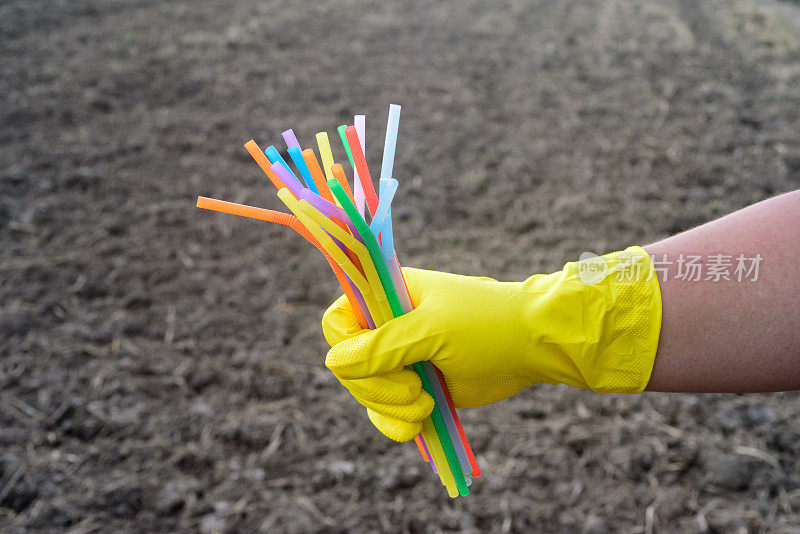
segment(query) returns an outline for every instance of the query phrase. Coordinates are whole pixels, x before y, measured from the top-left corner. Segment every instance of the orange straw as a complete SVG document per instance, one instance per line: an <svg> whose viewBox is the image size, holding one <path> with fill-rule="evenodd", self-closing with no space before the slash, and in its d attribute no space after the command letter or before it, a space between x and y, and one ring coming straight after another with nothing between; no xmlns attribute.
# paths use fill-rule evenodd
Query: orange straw
<svg viewBox="0 0 800 534"><path fill-rule="evenodd" d="M286 187L284 183L271 168L272 163L268 160L264 152L260 148L255 141L251 139L244 146L259 166L278 190Z"/></svg>
<svg viewBox="0 0 800 534"><path fill-rule="evenodd" d="M200 196L197 201L197 207L204 209L276 223L290 227L306 239L313 245L322 252L332 269L357 317L360 326L364 329L368 328L366 320L350 284L341 268L295 216L287 213L219 200Z"/></svg>
<svg viewBox="0 0 800 534"><path fill-rule="evenodd" d="M420 440L420 435L416 435L414 439L417 446L423 458L426 462L430 462L430 461Z"/></svg>
<svg viewBox="0 0 800 534"><path fill-rule="evenodd" d="M320 192L320 195L331 203L336 204L335 199L330 190L322 170L316 157L313 149L307 149L302 152L303 158L307 165L315 183Z"/></svg>
<svg viewBox="0 0 800 534"><path fill-rule="evenodd" d="M340 184L349 198L354 202L352 192L342 166L341 164L334 164L331 168L332 172L334 176Z"/></svg>

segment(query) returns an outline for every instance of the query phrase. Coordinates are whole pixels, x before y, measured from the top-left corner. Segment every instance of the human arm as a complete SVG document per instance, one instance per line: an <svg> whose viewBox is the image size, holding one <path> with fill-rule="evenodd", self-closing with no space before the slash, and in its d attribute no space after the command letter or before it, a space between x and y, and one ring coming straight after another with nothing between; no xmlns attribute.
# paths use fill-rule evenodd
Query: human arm
<svg viewBox="0 0 800 534"><path fill-rule="evenodd" d="M671 262L659 280L662 298L662 324L657 354L648 390L682 392L758 392L800 389L800 191L794 191L753 205L693 229L644 247L657 260L664 257ZM732 272L740 253L745 259L761 257L757 272L742 280L707 280L705 275L698 281L677 280L678 258L699 255L705 262L718 253L733 259Z"/></svg>

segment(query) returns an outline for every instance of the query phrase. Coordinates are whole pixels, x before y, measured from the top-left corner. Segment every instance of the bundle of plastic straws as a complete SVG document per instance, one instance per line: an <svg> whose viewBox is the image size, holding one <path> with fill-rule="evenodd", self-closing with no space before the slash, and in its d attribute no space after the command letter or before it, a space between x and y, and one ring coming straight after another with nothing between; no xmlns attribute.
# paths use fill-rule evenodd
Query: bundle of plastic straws
<svg viewBox="0 0 800 534"><path fill-rule="evenodd" d="M244 146L278 190L277 195L292 214L198 196L197 207L290 226L318 249L327 259L362 327L373 329L412 310L412 304L395 251L390 208L399 183L392 175L401 106L391 105L387 124L378 195L365 159L365 116L355 116L353 126L339 125L338 133L353 172L352 190L341 164L335 163L327 133L321 132L315 135L323 166L321 166L312 148L302 149L292 129L282 132L288 155L294 165L294 171L273 145L263 150L251 139ZM436 402L431 414L423 423L423 431L414 439L420 452L446 488L449 496L468 495L472 478L480 477L480 471L466 437L442 375L431 362L420 362L412 365L424 388Z"/></svg>

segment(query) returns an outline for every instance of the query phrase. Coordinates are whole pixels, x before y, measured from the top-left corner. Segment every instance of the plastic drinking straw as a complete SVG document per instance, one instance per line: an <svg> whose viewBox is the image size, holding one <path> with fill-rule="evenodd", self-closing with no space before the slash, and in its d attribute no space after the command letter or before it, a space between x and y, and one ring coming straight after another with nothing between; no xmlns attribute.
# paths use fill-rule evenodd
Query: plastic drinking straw
<svg viewBox="0 0 800 534"><path fill-rule="evenodd" d="M357 171L354 166L354 200L357 208L363 217L365 213L366 202L362 185L358 176ZM365 144L365 115L356 115L354 118L354 125L358 134L362 149L362 150L366 155ZM350 149L348 145L348 154Z"/></svg>
<svg viewBox="0 0 800 534"><path fill-rule="evenodd" d="M346 136L353 156L356 168L358 171L358 176L364 190L366 200L371 216L374 216L375 209L377 208L378 201L362 148L359 139L358 134L354 126L350 126L345 129Z"/></svg>
<svg viewBox="0 0 800 534"><path fill-rule="evenodd" d="M292 129L289 129L283 132L282 131L282 136L288 148L295 146L299 148L300 145Z"/></svg>
<svg viewBox="0 0 800 534"><path fill-rule="evenodd" d="M265 150L265 154L272 164L273 163L280 162L283 167L299 182L299 181L294 173L283 158L279 153L275 147L272 145Z"/></svg>
<svg viewBox="0 0 800 534"><path fill-rule="evenodd" d="M432 390L432 395L437 405L441 407L442 417L453 445L461 471L464 476L466 481L469 482L469 476L472 471L472 468L460 435L456 426L453 415L450 410L443 390L445 389L440 381L433 364L426 360L422 365L423 366Z"/></svg>
<svg viewBox="0 0 800 534"><path fill-rule="evenodd" d="M401 107L391 103L388 117L380 178L392 178L392 174L398 131Z"/></svg>
<svg viewBox="0 0 800 534"><path fill-rule="evenodd" d="M345 247L355 253L361 262L365 277L375 298L383 320L375 319L375 323L379 326L392 317L391 310L386 299L379 277L372 262L366 247L355 238L339 227L335 225L332 221L306 201L302 200L297 205L297 209L319 226L333 238L342 242Z"/></svg>
<svg viewBox="0 0 800 534"><path fill-rule="evenodd" d="M349 146L346 139L345 130L347 127L347 125L340 125L337 129L339 136L344 148L349 161L354 172L354 176L357 176L357 172Z"/></svg>
<svg viewBox="0 0 800 534"><path fill-rule="evenodd" d="M384 320L387 321L392 318L391 310L387 302L380 278L372 262L367 249L365 245L336 225L322 213L305 200L301 200L298 205L298 209L309 217L332 237L342 242L345 247L353 251L360 259L367 280L376 299ZM376 317L376 325L380 326L383 322L379 323Z"/></svg>
<svg viewBox="0 0 800 534"><path fill-rule="evenodd" d="M371 233L377 238L389 208L398 184L397 180L382 178L380 182L380 200L370 227ZM442 411L442 416L453 444L463 473L467 482L472 469L465 448L457 429L452 412L448 409ZM395 254L384 247L382 254L389 270L393 285L400 299L404 313L410 312L412 308ZM439 406L447 407L447 402L443 392L445 388L440 381L433 365L429 362L422 362L433 389L434 398Z"/></svg>
<svg viewBox="0 0 800 534"><path fill-rule="evenodd" d="M354 174L353 199L358 209L359 205L356 201L356 195L360 193L362 198L361 207L358 212L364 217L363 188L360 187L360 181L358 177L358 172L355 166L352 153L347 142L345 133L346 125L342 125L337 128L337 130Z"/></svg>
<svg viewBox="0 0 800 534"><path fill-rule="evenodd" d="M342 208L329 202L318 195L311 193L309 190L305 189L300 192L299 198L307 201L318 210L335 222L342 221L356 239L361 240L356 228Z"/></svg>
<svg viewBox="0 0 800 534"><path fill-rule="evenodd" d="M248 151L259 166L278 190L287 186L283 182L271 169L271 164L264 153L260 148L255 141L251 139L244 146L247 151Z"/></svg>
<svg viewBox="0 0 800 534"><path fill-rule="evenodd" d="M448 494L451 498L457 497L461 492L459 487L455 479L453 470L449 466L446 454L442 442L433 422L432 417L428 417L422 421L423 429L422 434L431 438L425 440L429 447L429 451L434 464L437 468L440 479L447 490ZM437 412L434 408L433 412Z"/></svg>
<svg viewBox="0 0 800 534"><path fill-rule="evenodd" d="M328 182L332 192L339 201L342 207L356 227L367 249L380 278L381 283L389 301L393 318L402 315L403 311L391 281L389 273L380 251L380 246L364 220L358 213L352 201L335 179ZM334 165L333 174L344 174L341 165Z"/></svg>
<svg viewBox="0 0 800 534"><path fill-rule="evenodd" d="M416 445L423 458L426 462L430 462L429 454L426 449L427 449L426 445L425 445L422 437L418 434L414 439Z"/></svg>
<svg viewBox="0 0 800 534"><path fill-rule="evenodd" d="M465 447L472 469L471 477L476 478L481 477L481 472L465 434L459 418L457 416L453 418L455 422L462 441ZM449 407L452 413L456 415L456 410L449 391L446 387L443 390ZM445 383L444 378L440 370L434 366L437 375L441 383Z"/></svg>
<svg viewBox="0 0 800 534"><path fill-rule="evenodd" d="M331 203L308 189L303 189L298 197L306 200L328 217L341 228L349 230L353 235L358 236L357 230L343 210L337 205ZM346 248L346 253L359 270L363 272L360 260L352 250Z"/></svg>
<svg viewBox="0 0 800 534"><path fill-rule="evenodd" d="M292 193L297 198L299 198L301 192L304 188L297 179L279 161L275 161L271 166L270 169L283 181L285 185Z"/></svg>
<svg viewBox="0 0 800 534"><path fill-rule="evenodd" d="M383 315L376 302L376 297L373 293L371 285L364 276L356 268L346 255L334 242L330 235L305 212L301 208L301 202L294 198L288 190L278 191L278 196L287 206L320 244L331 256L360 291L375 324L379 325L384 323ZM307 207L314 209L306 202ZM334 228L339 228L333 225Z"/></svg>
<svg viewBox="0 0 800 534"><path fill-rule="evenodd" d="M393 199L398 187L398 181L394 179L384 179L380 180L379 197L379 203L374 216L370 223L370 229L377 239L381 231Z"/></svg>
<svg viewBox="0 0 800 534"><path fill-rule="evenodd" d="M393 195L389 195L390 192L386 189L393 181L396 185L398 180L392 179L380 179L380 199L378 209L370 227L373 234L377 237L379 231L381 235L382 255L387 264L392 281L400 299L402 307L407 314L413 308L408 293L405 287L405 283L394 248L390 212ZM381 205L385 206L385 215L381 215L384 208Z"/></svg>
<svg viewBox="0 0 800 534"><path fill-rule="evenodd" d="M329 203L317 195L312 193L308 189L303 189L300 193L299 197L308 202L324 215L328 216L331 219L337 218L346 221L347 225L356 239L361 239L357 231L344 211L339 207ZM337 233L336 237L345 240L345 246L350 244L345 235ZM418 444L425 448L424 438L419 437ZM315 218L315 214L310 211L309 215ZM328 223L321 218L318 222ZM429 456L422 455L429 461ZM365 249L360 253L363 257ZM347 250L351 251L352 244ZM374 324L370 327L375 328ZM433 468L435 472L435 466Z"/></svg>
<svg viewBox="0 0 800 534"><path fill-rule="evenodd" d="M302 152L303 158L307 165L319 192L320 196L332 203L334 203L335 199L329 189L323 172L312 149L307 149Z"/></svg>
<svg viewBox="0 0 800 534"><path fill-rule="evenodd" d="M335 274L347 298L356 314L359 324L365 328L372 323L371 319L363 314L361 293L354 289L346 278L342 269L313 236L295 216L286 213L203 197L198 197L197 207L201 208L289 226L322 252Z"/></svg>
<svg viewBox="0 0 800 534"><path fill-rule="evenodd" d="M392 279L404 310L408 312L413 308L396 254L393 249L393 240L391 222L390 209L394 191L390 189L393 181L395 189L398 180L382 178L380 182L380 196L379 205L371 226L372 234L377 236L377 227L383 227L383 243L382 254L387 263ZM447 426L463 471L466 479L474 470L477 465L452 402L447 400L449 395L443 378L434 365L429 362L425 362L424 366L436 394L435 398L437 402L448 407L447 411L443 411L443 417ZM481 471L477 469L478 477ZM385 216L385 220L380 219Z"/></svg>
<svg viewBox="0 0 800 534"><path fill-rule="evenodd" d="M300 173L303 180L308 188L315 193L319 194L319 191L314 181L310 171L303 157L299 146L293 145L288 148L288 153L290 157Z"/></svg>
<svg viewBox="0 0 800 534"><path fill-rule="evenodd" d="M328 136L326 132L320 132L316 134L316 138L322 160L322 167L327 180L334 178L334 175L332 174L331 167L335 164ZM346 179L342 182L342 186L352 200L352 193Z"/></svg>
<svg viewBox="0 0 800 534"><path fill-rule="evenodd" d="M354 125L356 129L359 139L361 147L363 153L366 154L365 143L365 115L356 115L354 118Z"/></svg>
<svg viewBox="0 0 800 534"><path fill-rule="evenodd" d="M353 160L353 154L350 150L350 145L347 144L347 137L344 132L344 128L339 125L339 136L350 160L350 164L353 168L353 201L356 205L356 208L363 218L367 203L364 194L364 189L361 185L361 180L358 179L358 171ZM365 126L364 115L356 115L353 119L359 139L361 142L361 152L368 153L364 147L364 133Z"/></svg>
<svg viewBox="0 0 800 534"><path fill-rule="evenodd" d="M389 302L394 317L398 317L404 314L398 297L395 291L377 241L364 220L358 213L353 203L346 195L336 180L329 180L328 184L332 192L356 226L368 250L378 272ZM455 480L459 495L468 495L469 491L451 440L446 428L441 411L447 406L436 406L431 413L430 419L440 440L447 464ZM418 361L411 366L420 378L424 389L433 396L433 390L423 366ZM333 167L333 174L344 173L340 165ZM351 151L355 143L351 140ZM440 473L447 470L439 469ZM436 456L437 452L431 451Z"/></svg>

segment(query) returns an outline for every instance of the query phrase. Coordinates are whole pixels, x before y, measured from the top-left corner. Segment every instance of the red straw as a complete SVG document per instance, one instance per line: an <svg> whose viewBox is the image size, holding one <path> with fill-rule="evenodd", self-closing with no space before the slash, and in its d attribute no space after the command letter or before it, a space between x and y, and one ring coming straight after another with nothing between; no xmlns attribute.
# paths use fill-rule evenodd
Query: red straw
<svg viewBox="0 0 800 534"><path fill-rule="evenodd" d="M365 196L370 212L370 216L374 216L376 210L378 205L378 200L361 145L355 126L349 126L345 129L345 133L356 168Z"/></svg>

